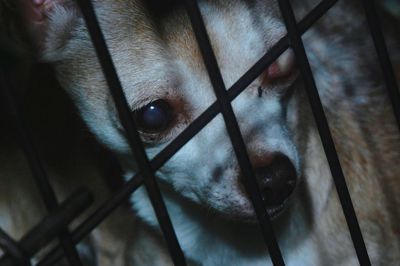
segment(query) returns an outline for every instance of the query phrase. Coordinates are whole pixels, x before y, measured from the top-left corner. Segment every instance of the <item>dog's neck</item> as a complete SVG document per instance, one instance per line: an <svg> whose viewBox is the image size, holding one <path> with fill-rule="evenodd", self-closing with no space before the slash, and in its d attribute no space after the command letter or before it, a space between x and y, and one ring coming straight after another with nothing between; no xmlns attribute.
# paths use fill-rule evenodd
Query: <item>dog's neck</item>
<svg viewBox="0 0 400 266"><path fill-rule="evenodd" d="M248 224L229 221L183 199L172 192L167 190L162 192L178 238L186 257L200 265L273 265L268 255L267 247L263 240L261 232L257 224ZM286 261L291 265L315 265L317 258L314 254L312 244L309 233L310 222L304 217L303 207L299 204L295 204L292 209L282 216L292 216L283 218L275 223L275 228L279 243ZM132 199L133 204L139 216L148 224L157 228L157 221L148 198L144 186L133 194Z"/></svg>

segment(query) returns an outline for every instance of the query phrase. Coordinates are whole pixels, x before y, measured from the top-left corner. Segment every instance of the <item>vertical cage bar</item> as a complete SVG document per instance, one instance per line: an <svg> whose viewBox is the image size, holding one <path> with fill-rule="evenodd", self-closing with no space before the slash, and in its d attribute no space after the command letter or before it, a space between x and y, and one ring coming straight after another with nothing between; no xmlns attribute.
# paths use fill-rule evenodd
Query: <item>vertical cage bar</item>
<svg viewBox="0 0 400 266"><path fill-rule="evenodd" d="M389 93L390 98L395 116L399 128L400 130L400 94L399 89L393 69L393 67L390 59L382 29L380 20L376 10L376 6L373 0L362 0L366 15L369 27L370 32L372 36L373 40L381 67L386 86Z"/></svg>
<svg viewBox="0 0 400 266"><path fill-rule="evenodd" d="M325 153L327 157L330 168L346 220L357 255L359 261L361 265L371 265L370 261L351 199L340 163L329 127L318 92L312 72L295 18L293 10L290 4L289 0L279 0L280 9L285 22L290 40L295 53L297 62L302 74L312 110L318 129Z"/></svg>
<svg viewBox="0 0 400 266"><path fill-rule="evenodd" d="M244 176L244 183L253 205L261 226L263 237L267 244L271 259L274 265L284 265L284 261L282 255L275 237L271 221L268 213L264 206L263 202L256 179L246 148L242 135L229 99L227 91L221 75L215 55L212 49L210 41L196 0L185 0L186 7L194 30L201 53L217 98L226 126L232 144L241 170Z"/></svg>
<svg viewBox="0 0 400 266"><path fill-rule="evenodd" d="M3 86L2 91L8 105L10 112L13 117L16 124L22 146L29 164L34 179L47 209L50 213L56 210L59 206L55 193L49 181L49 179L37 152L34 147L33 143L23 122L16 103L10 90L11 85L9 80L5 75L4 71L0 70L0 81ZM64 227L59 234L59 239L65 251L68 262L72 265L81 266L82 264L77 251L71 240L68 227Z"/></svg>
<svg viewBox="0 0 400 266"><path fill-rule="evenodd" d="M133 154L138 164L139 170L144 177L144 183L159 223L159 225L164 236L173 261L177 265L186 265L185 259L177 238L171 221L154 175L154 172L146 153L135 123L132 118L130 109L126 99L114 65L99 24L91 0L77 0L83 15L91 38L106 80L115 103L121 123L127 134L127 139Z"/></svg>

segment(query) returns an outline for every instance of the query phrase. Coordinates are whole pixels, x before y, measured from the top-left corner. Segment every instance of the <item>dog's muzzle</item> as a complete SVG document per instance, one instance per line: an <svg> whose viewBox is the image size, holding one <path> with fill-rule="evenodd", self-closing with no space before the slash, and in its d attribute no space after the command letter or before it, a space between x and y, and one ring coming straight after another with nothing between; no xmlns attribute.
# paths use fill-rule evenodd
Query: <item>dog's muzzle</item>
<svg viewBox="0 0 400 266"><path fill-rule="evenodd" d="M261 193L268 212L271 218L274 218L280 214L283 210L287 201L295 189L297 181L297 174L294 165L288 157L280 153L274 155L273 159L268 164L263 166L259 166L254 169L255 174L259 181Z"/></svg>

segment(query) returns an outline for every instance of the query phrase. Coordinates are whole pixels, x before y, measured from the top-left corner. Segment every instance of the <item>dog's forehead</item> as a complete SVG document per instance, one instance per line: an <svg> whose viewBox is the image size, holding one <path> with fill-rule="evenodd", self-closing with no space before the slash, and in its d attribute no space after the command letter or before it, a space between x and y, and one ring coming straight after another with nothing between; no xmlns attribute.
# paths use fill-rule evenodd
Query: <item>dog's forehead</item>
<svg viewBox="0 0 400 266"><path fill-rule="evenodd" d="M182 94L202 91L203 99L214 99L212 91L199 49L189 20L186 13L182 7L171 12L162 18L153 18L141 1L120 0L99 9L99 17L110 49L129 102L133 108L137 108L150 101L165 97L166 94ZM274 1L267 1L259 7L261 1L254 1L252 5L247 1L199 1L200 6L206 25L226 86L230 86L254 64L268 48L272 46L283 33L282 26L277 22L275 9L273 5L267 4Z"/></svg>

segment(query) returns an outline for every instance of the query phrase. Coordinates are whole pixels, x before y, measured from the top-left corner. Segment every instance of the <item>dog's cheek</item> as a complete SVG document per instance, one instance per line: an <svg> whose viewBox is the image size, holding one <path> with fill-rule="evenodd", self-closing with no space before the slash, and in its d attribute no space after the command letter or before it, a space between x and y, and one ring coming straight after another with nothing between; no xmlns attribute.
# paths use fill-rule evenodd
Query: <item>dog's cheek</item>
<svg viewBox="0 0 400 266"><path fill-rule="evenodd" d="M238 185L237 180L227 178L223 183L217 184L210 188L208 192L206 205L210 208L220 213L232 218L242 218L246 217L248 218L253 216L254 212L250 201L246 195L244 189Z"/></svg>
<svg viewBox="0 0 400 266"><path fill-rule="evenodd" d="M171 170L175 168L173 167L169 167L170 170L166 172L162 170L159 172L158 177L166 181L167 185L180 195L189 200L196 203L200 204L202 200L202 191L203 185L196 178L196 176L188 174L187 172L184 172L176 167L177 171Z"/></svg>

